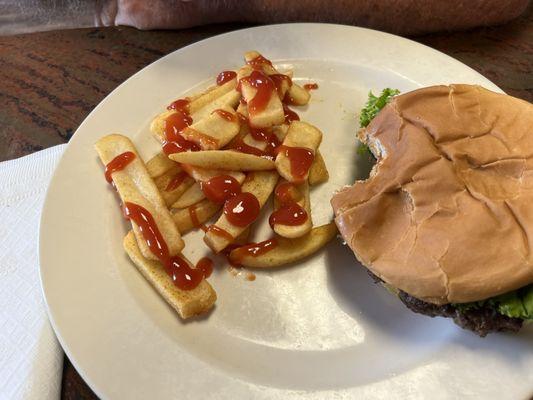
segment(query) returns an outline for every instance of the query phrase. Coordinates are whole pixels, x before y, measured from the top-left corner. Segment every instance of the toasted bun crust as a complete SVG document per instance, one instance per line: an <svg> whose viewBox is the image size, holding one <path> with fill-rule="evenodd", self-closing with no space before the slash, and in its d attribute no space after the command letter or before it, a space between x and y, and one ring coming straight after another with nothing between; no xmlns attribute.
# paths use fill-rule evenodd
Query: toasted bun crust
<svg viewBox="0 0 533 400"><path fill-rule="evenodd" d="M495 93L478 86L464 85L428 87L398 96L392 100L360 135L369 145L378 160L368 181L359 181L335 194L331 201L339 230L359 260L384 281L420 299L437 304L478 301L533 283L533 104L509 96Z"/></svg>

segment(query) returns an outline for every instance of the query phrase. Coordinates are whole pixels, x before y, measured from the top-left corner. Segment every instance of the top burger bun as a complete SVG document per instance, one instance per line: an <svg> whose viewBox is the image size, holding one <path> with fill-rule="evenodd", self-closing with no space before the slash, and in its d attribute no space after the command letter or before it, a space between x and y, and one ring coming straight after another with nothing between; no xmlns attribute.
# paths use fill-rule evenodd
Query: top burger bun
<svg viewBox="0 0 533 400"><path fill-rule="evenodd" d="M436 304L470 302L484 299L517 289L533 282L533 105L513 97L492 92L481 87L459 84L424 88L395 97L372 121L361 134L362 140L368 144L377 160L370 178L340 190L331 200L339 230L359 261L387 283L417 298Z"/></svg>

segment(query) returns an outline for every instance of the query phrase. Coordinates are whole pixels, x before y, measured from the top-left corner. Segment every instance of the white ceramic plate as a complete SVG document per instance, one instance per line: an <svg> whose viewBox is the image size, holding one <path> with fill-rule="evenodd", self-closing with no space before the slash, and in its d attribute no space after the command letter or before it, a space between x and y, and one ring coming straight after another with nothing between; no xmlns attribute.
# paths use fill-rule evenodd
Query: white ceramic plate
<svg viewBox="0 0 533 400"><path fill-rule="evenodd" d="M257 49L277 63L293 67L297 81L312 80L320 85L308 107L299 111L301 118L315 124L325 133L322 148L330 173L330 181L312 192L314 224L324 223L332 216L328 200L335 189L352 182L369 167L355 152L356 114L365 102L368 91L391 87L405 91L428 85L457 82L480 84L497 91L497 86L456 60L417 43L384 33L351 27L319 24L289 24L248 29L217 36L172 53L139 72L115 90L86 119L71 140L52 180L44 207L40 233L41 278L52 324L69 358L94 391L103 398L144 399L181 398L259 399L384 398L525 398L533 389L533 336L528 329L517 335L492 335L483 340L458 328L449 320L428 318L411 313L400 302L372 281L340 240L335 240L324 251L300 265L273 271L258 271L254 283L227 273L221 259L211 280L219 299L213 313L204 318L184 324L134 268L120 246L128 227L120 212L117 196L104 179L93 145L100 136L116 131L130 136L146 158L159 149L148 130L150 120L175 98L205 87L220 70L239 67L245 50ZM196 260L207 251L199 234L186 235L186 254Z"/></svg>

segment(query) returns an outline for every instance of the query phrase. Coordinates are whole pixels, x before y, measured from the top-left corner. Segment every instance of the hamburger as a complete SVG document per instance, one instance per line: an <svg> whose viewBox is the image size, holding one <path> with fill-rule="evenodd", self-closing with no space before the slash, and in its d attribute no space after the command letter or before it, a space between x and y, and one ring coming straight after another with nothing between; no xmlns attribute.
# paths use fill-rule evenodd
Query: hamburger
<svg viewBox="0 0 533 400"><path fill-rule="evenodd" d="M438 316L452 318L456 324L481 336L498 331L518 331L525 321L533 320L533 105L520 99L490 91L479 86L458 84L447 86L432 86L392 97L397 92L387 91L379 97L372 97L361 115L362 125L368 124L358 132L359 139L366 145L376 160L368 179L343 188L334 195L331 202L340 233L359 261L376 281L391 289L410 310L432 317Z"/></svg>

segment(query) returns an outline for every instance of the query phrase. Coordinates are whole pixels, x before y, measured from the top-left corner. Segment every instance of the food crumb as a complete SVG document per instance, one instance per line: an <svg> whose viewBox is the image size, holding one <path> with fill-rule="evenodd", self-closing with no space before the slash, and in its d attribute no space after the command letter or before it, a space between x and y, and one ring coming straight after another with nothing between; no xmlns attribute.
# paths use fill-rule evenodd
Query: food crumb
<svg viewBox="0 0 533 400"><path fill-rule="evenodd" d="M246 280L250 281L254 281L256 279L256 275L255 274L251 272L247 272L246 276Z"/></svg>
<svg viewBox="0 0 533 400"><path fill-rule="evenodd" d="M242 277L248 281L254 281L256 280L256 276L254 273L247 271L242 268L235 267L230 265L227 269L230 274L234 277L236 277L240 275L242 275Z"/></svg>

